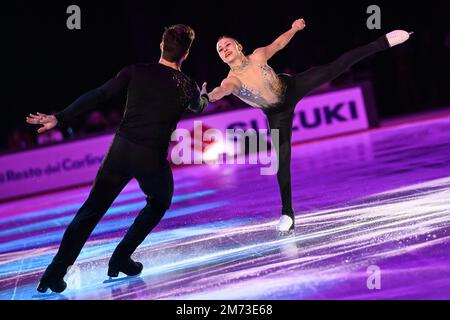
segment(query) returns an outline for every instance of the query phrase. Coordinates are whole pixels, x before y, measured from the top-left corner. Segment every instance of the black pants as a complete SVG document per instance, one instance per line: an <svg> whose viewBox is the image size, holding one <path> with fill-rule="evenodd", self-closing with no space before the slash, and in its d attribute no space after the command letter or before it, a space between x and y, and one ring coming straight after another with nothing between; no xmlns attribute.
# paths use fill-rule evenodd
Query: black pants
<svg viewBox="0 0 450 320"><path fill-rule="evenodd" d="M347 52L334 61L326 65L316 67L299 74L293 76L284 74L279 75L281 79L286 85L286 92L284 98L284 102L280 105L264 111L268 119L270 129L279 129L279 146L275 148L279 162L279 169L277 173L277 178L281 195L282 205L282 213L294 218L294 211L292 207L291 172L291 141L293 121L295 107L299 101L311 91L319 86L336 78L353 65L363 59L378 52L390 48L386 38L383 36L377 40L364 46L352 50Z"/></svg>
<svg viewBox="0 0 450 320"><path fill-rule="evenodd" d="M82 248L92 232L120 192L133 177L138 181L140 187L146 195L147 204L140 212L124 237L115 250L111 258L116 261L128 259L138 246L143 242L145 238L160 221L170 206L173 194L173 175L164 151L148 148L134 143L120 136L116 135L104 160L98 172L89 196L65 231L59 250L46 271L43 277L63 277L69 266L73 265Z"/></svg>

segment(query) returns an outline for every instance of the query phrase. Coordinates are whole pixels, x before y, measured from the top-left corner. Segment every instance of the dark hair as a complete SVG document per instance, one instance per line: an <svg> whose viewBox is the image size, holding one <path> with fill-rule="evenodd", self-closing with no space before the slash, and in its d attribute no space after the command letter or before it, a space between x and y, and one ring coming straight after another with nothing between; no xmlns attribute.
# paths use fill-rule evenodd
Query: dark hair
<svg viewBox="0 0 450 320"><path fill-rule="evenodd" d="M176 24L167 28L166 27L162 37L163 44L163 48L162 57L166 60L172 62L176 62L180 61L183 56L188 52L195 37L195 33L193 29L186 25L180 24Z"/></svg>

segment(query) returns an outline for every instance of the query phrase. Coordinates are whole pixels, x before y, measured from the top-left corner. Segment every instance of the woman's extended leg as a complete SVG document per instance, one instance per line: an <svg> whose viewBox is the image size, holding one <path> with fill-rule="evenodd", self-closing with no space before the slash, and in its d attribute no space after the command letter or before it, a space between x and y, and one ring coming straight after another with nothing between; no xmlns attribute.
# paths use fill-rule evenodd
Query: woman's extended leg
<svg viewBox="0 0 450 320"><path fill-rule="evenodd" d="M295 86L295 92L296 100L298 101L311 91L325 83L330 81L336 78L356 63L374 54L406 41L409 37L408 33L404 31L394 31L366 45L356 48L345 53L331 63L321 66L313 68L295 76L296 83Z"/></svg>

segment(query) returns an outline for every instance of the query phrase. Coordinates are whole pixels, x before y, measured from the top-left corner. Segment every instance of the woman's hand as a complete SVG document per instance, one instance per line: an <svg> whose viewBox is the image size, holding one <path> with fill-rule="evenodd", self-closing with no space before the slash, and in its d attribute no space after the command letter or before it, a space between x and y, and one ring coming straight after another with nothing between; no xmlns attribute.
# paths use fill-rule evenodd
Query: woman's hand
<svg viewBox="0 0 450 320"><path fill-rule="evenodd" d="M293 22L292 27L294 30L299 31L303 30L306 26L305 20L303 19L298 19Z"/></svg>

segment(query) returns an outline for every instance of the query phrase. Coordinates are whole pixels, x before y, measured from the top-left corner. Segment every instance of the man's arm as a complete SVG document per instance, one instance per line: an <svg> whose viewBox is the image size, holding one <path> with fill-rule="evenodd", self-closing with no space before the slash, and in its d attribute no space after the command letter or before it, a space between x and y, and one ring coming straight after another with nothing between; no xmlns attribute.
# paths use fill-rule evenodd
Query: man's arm
<svg viewBox="0 0 450 320"><path fill-rule="evenodd" d="M122 69L115 77L99 87L86 93L81 96L65 109L55 114L55 116L58 120L58 122L66 123L77 116L90 110L94 109L107 100L121 93L127 88L131 78L132 66L129 66Z"/></svg>
<svg viewBox="0 0 450 320"><path fill-rule="evenodd" d="M298 31L303 30L306 26L304 19L298 19L294 21L291 29L284 33L280 36L268 46L259 48L255 50L253 54L260 56L266 61L270 59L273 55L282 49L290 42L293 37Z"/></svg>
<svg viewBox="0 0 450 320"><path fill-rule="evenodd" d="M48 115L37 112L36 115L31 114L26 118L26 122L30 124L34 124L43 125L38 129L38 133L42 133L51 129L57 125L66 126L68 121L85 112L95 108L100 104L110 98L119 94L128 87L129 82L131 78L132 66L129 66L124 68L118 73L116 77L110 80L103 85L82 95L74 102L65 109L53 115Z"/></svg>
<svg viewBox="0 0 450 320"><path fill-rule="evenodd" d="M209 94L208 92L209 101L212 102L216 101L224 97L233 93L238 93L240 89L241 85L240 81L235 77L228 77L222 81L220 86L215 88Z"/></svg>

